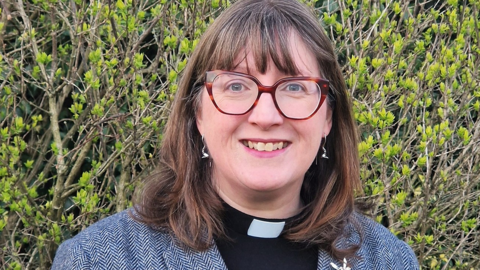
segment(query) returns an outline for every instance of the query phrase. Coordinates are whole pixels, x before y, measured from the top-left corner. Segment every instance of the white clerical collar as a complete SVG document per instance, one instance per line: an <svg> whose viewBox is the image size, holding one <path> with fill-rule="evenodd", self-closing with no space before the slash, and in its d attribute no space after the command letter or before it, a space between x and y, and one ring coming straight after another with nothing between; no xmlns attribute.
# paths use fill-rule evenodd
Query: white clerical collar
<svg viewBox="0 0 480 270"><path fill-rule="evenodd" d="M249 215L242 212L232 207L224 202L225 212L224 211L223 221L225 225L228 230L232 230L242 235L247 235L251 237L264 238L278 238L287 227L291 226L291 223L299 217L297 216L284 219L271 219L261 218Z"/></svg>
<svg viewBox="0 0 480 270"><path fill-rule="evenodd" d="M246 234L253 237L264 238L277 238L282 232L285 225L285 221L277 222L264 221L260 220L254 218L251 223Z"/></svg>

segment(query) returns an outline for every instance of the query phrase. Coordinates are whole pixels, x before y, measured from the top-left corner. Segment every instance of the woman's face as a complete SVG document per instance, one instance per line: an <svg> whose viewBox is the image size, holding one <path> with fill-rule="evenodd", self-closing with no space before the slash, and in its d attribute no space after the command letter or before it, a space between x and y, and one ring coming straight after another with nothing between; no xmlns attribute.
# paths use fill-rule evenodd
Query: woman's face
<svg viewBox="0 0 480 270"><path fill-rule="evenodd" d="M294 214L300 205L300 189L306 172L314 160L323 137L329 133L331 126L331 114L325 101L316 114L306 120L293 120L283 117L276 108L271 95L267 93L262 94L255 108L244 115L227 115L220 112L216 109L210 99L206 89L203 89L200 108L197 115L197 126L200 133L204 136L204 140L213 163L213 180L220 197L231 205L248 213L248 209L269 205L268 207L283 207ZM321 77L315 57L298 38L292 38L289 45L297 67L300 72L298 76ZM255 67L253 56L249 52L246 57L233 71L247 73L247 65L251 75L255 76L263 85L270 86L280 79L288 76L279 71L270 58L266 74L260 74ZM246 146L245 143L256 144L260 143L276 145L283 143L287 147L272 151L259 151Z"/></svg>

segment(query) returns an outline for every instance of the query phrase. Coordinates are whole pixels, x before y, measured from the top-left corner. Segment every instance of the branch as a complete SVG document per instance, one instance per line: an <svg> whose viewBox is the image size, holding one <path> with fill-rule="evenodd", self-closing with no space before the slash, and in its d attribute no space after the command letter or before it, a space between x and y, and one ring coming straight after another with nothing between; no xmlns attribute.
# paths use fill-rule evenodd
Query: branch
<svg viewBox="0 0 480 270"><path fill-rule="evenodd" d="M125 192L125 187L128 181L131 177L130 175L131 169L130 164L133 159L133 155L128 155L126 159L122 164L123 169L118 183L116 186L116 211L117 213L122 211L126 208L127 200Z"/></svg>
<svg viewBox="0 0 480 270"><path fill-rule="evenodd" d="M55 30L51 32L52 42L52 56L51 71L50 78L52 78L52 88L53 86L53 79L55 75L55 73L57 69L57 42ZM55 25L55 17L54 12L56 9L51 6L50 8L51 10L50 16L52 25Z"/></svg>
<svg viewBox="0 0 480 270"><path fill-rule="evenodd" d="M133 52L137 51L141 43L151 32L153 28L158 22L160 20L161 16L157 16L151 23L149 27L145 30L139 38L138 40L133 47L130 52L130 54L133 54Z"/></svg>
<svg viewBox="0 0 480 270"><path fill-rule="evenodd" d="M473 229L469 231L467 235L463 238L457 246L455 250L452 253L448 259L448 262L450 262L455 254L459 249L461 247L462 247L466 239L468 239L468 237L473 231ZM449 265L447 262L442 269L443 270L447 269L447 268Z"/></svg>
<svg viewBox="0 0 480 270"><path fill-rule="evenodd" d="M26 14L24 9L23 6L24 5L22 0L17 0L17 8L21 16L24 23L24 28L27 32L28 30L28 35L31 40L31 42L33 53L34 58L36 59L39 52L38 50L37 43L36 39L34 35L31 35L31 32L32 28L30 20ZM43 63L38 63L39 66L42 74L50 88L53 92L53 84L50 77L47 74L45 66Z"/></svg>
<svg viewBox="0 0 480 270"><path fill-rule="evenodd" d="M52 204L51 218L55 219L61 211L63 207L61 197L64 190L64 182L65 174L67 170L64 159L63 151L63 147L58 120L58 111L57 107L56 100L54 93L49 93L48 96L50 113L51 131L54 139L54 143L57 149L56 162L57 160L57 171L58 175L54 190L54 194Z"/></svg>
<svg viewBox="0 0 480 270"><path fill-rule="evenodd" d="M88 142L83 146L81 151L77 158L75 163L72 169L69 174L64 186L66 187L71 185L75 177L78 173L80 170L82 166L86 156L90 150L91 146L92 146L93 140L88 140ZM66 199L65 194L62 194L62 201Z"/></svg>

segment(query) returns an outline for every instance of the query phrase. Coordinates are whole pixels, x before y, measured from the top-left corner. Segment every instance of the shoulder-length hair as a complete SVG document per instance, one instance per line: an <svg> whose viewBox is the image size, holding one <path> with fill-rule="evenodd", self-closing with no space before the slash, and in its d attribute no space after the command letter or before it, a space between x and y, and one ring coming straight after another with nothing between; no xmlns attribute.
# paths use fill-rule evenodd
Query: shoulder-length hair
<svg viewBox="0 0 480 270"><path fill-rule="evenodd" d="M301 191L301 197L305 205L300 219L283 236L293 241L305 242L326 250L338 258L351 255L357 250L358 245L344 251L335 247L355 209L354 192L361 192L357 146L356 126L352 116L351 105L344 80L331 43L317 19L309 9L295 0L243 0L235 3L224 11L205 32L188 62L183 74L164 133L160 154L159 171L151 177L136 195L134 207L139 220L156 228L165 229L174 234L180 243L196 250L205 250L213 244L213 239L224 236L222 220L222 203L211 180L213 162L201 158L202 139L196 126L196 114L200 104L205 72L211 70L231 70L235 68L238 54L253 53L257 70L264 74L267 69L267 59L271 58L276 67L285 74L298 74L289 46L288 40L292 31L296 33L295 37L300 38L315 56L322 76L330 82L330 91L327 104L332 112L332 129L324 145L330 159L321 159L322 151L306 173Z"/></svg>

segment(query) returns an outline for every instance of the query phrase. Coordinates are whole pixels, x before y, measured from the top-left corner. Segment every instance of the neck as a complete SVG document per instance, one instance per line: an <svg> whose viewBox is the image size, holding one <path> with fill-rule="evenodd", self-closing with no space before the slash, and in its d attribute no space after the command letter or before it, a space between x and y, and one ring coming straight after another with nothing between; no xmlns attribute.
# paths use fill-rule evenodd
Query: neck
<svg viewBox="0 0 480 270"><path fill-rule="evenodd" d="M245 194L236 193L235 196L231 196L221 190L218 190L219 196L228 204L234 208L246 214L257 217L271 219L285 219L296 215L300 213L303 206L299 192L292 196L285 195L281 196L271 196L262 192L256 192L259 194L250 194L247 196L241 196Z"/></svg>

